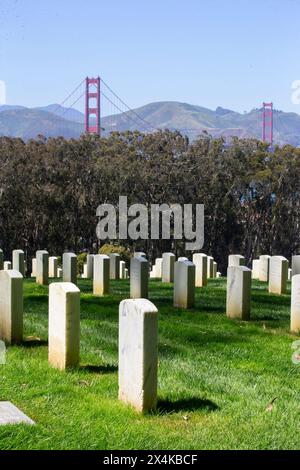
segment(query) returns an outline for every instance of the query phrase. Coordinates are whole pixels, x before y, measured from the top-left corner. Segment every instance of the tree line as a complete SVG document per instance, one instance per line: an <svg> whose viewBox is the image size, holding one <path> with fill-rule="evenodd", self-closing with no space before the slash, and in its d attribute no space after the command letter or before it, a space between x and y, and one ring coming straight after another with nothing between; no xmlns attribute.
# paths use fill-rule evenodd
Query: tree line
<svg viewBox="0 0 300 470"><path fill-rule="evenodd" d="M192 142L178 132L161 131L151 134L142 134L138 132L113 133L105 138L92 135L83 135L80 139L46 138L40 136L36 139L25 142L21 139L0 137L0 246L5 254L5 259L10 259L12 250L17 248L24 249L28 258L32 257L37 249L46 249L53 255L61 255L66 249L78 253L86 251L97 253L101 245L96 235L97 218L96 209L102 203L118 204L120 195L128 197L128 204L140 203L147 204L205 204L205 242L203 251L214 256L222 271L226 272L228 253L244 254L248 263L260 254L281 255L289 258L300 250L300 149L291 146L277 147L271 152L267 145L255 139L233 139L229 146L221 139L214 139L205 134ZM171 249L177 256L190 255L184 252L185 241L152 240L142 241L121 240L120 244L127 249L147 252L152 259Z"/></svg>

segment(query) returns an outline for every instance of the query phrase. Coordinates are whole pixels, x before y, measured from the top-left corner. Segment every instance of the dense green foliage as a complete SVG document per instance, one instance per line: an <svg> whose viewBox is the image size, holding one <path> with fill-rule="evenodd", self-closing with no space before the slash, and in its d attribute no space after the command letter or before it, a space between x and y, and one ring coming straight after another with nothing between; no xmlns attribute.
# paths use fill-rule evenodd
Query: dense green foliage
<svg viewBox="0 0 300 470"><path fill-rule="evenodd" d="M7 364L0 367L0 400L12 401L37 423L33 428L26 426L0 426L0 449L255 449L299 449L300 385L300 366L292 364L292 342L298 338L289 333L290 295L277 296L267 294L267 284L254 282L252 292L252 319L248 322L228 320L225 314L226 285L224 279L209 280L208 288L196 289L196 304L194 309L187 311L172 308L173 287L153 279L150 283L150 299L159 308L159 328L158 413L142 417L129 407L118 401L118 303L129 295L129 281L111 282L112 294L102 298L91 296L92 281L79 280L81 295L81 367L63 373L48 366L47 358L48 288L36 285L32 280L25 280L25 341L23 345L10 347L7 354Z"/></svg>
<svg viewBox="0 0 300 470"><path fill-rule="evenodd" d="M274 153L269 152L267 146L256 140L235 140L229 148L222 140L214 140L205 136L192 144L178 133L165 131L149 135L135 133L113 134L103 139L93 136L84 136L78 140L66 140L62 138L32 140L25 143L19 139L0 138L0 244L8 260L12 249L23 248L29 257L38 249L47 248L52 255L60 255L66 250L98 252L100 246L96 236L96 210L99 204L106 203L118 204L119 195L128 196L128 203L181 203L201 203L205 205L205 242L204 251L213 255L224 273L229 253L237 252L246 255L247 262L262 253L277 254L289 257L300 249L300 149L289 146L275 149ZM146 251L151 259L172 248L178 256L184 254L184 243L176 241L171 247L169 241L127 242L121 240L121 244L127 248Z"/></svg>

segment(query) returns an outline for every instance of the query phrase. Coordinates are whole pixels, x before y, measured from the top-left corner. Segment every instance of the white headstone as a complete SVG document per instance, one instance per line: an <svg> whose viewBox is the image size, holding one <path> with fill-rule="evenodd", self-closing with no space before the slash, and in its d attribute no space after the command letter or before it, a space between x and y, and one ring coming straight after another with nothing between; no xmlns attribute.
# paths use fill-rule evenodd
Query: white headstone
<svg viewBox="0 0 300 470"><path fill-rule="evenodd" d="M244 266L245 264L245 260L244 256L240 255L229 255L228 260L228 266Z"/></svg>
<svg viewBox="0 0 300 470"><path fill-rule="evenodd" d="M120 279L125 279L125 273L126 265L125 261L120 261Z"/></svg>
<svg viewBox="0 0 300 470"><path fill-rule="evenodd" d="M12 268L12 263L8 261L5 261L4 264L4 270L11 270Z"/></svg>
<svg viewBox="0 0 300 470"><path fill-rule="evenodd" d="M129 277L129 272L127 268L125 268L125 279L128 279Z"/></svg>
<svg viewBox="0 0 300 470"><path fill-rule="evenodd" d="M186 309L193 307L195 302L195 266L192 262L188 261L178 261L175 263L174 278L174 307Z"/></svg>
<svg viewBox="0 0 300 470"><path fill-rule="evenodd" d="M63 282L77 284L77 256L73 253L64 253L63 256Z"/></svg>
<svg viewBox="0 0 300 470"><path fill-rule="evenodd" d="M186 257L179 257L177 261L188 261L190 260Z"/></svg>
<svg viewBox="0 0 300 470"><path fill-rule="evenodd" d="M213 278L213 268L214 258L210 256L208 256L207 259L207 279Z"/></svg>
<svg viewBox="0 0 300 470"><path fill-rule="evenodd" d="M292 276L291 291L291 332L295 333L299 333L300 331L300 274L297 274Z"/></svg>
<svg viewBox="0 0 300 470"><path fill-rule="evenodd" d="M145 253L143 252L135 252L134 255L134 257L145 257L146 258L147 257Z"/></svg>
<svg viewBox="0 0 300 470"><path fill-rule="evenodd" d="M132 406L137 410L144 413L155 409L157 404L157 379L158 357L158 312L155 306L150 301L143 299L121 301L119 309L119 399Z"/></svg>
<svg viewBox="0 0 300 470"><path fill-rule="evenodd" d="M228 318L235 318L244 320L248 320L250 317L251 289L251 270L246 267L242 266L237 267L233 266L229 266L227 272L227 293L226 310Z"/></svg>
<svg viewBox="0 0 300 470"><path fill-rule="evenodd" d="M260 260L258 259L254 259L252 262L252 279L256 279L257 280L259 279L260 267Z"/></svg>
<svg viewBox="0 0 300 470"><path fill-rule="evenodd" d="M110 257L106 255L95 255L94 260L93 286L93 291L94 295L98 296L102 296L109 293L110 283Z"/></svg>
<svg viewBox="0 0 300 470"><path fill-rule="evenodd" d="M214 260L213 265L213 278L216 278L217 276L217 264Z"/></svg>
<svg viewBox="0 0 300 470"><path fill-rule="evenodd" d="M52 283L49 288L49 352L48 356L49 362L53 367L63 370L68 367L77 366L79 362L80 336L80 292L77 286L71 283Z"/></svg>
<svg viewBox="0 0 300 470"><path fill-rule="evenodd" d="M162 265L163 259L161 258L157 258L155 261L155 272L156 276L154 276L161 279L162 277Z"/></svg>
<svg viewBox="0 0 300 470"><path fill-rule="evenodd" d="M57 278L57 274L58 258L56 257L49 257L49 278Z"/></svg>
<svg viewBox="0 0 300 470"><path fill-rule="evenodd" d="M286 294L286 288L288 276L288 268L289 264L287 259L281 256L273 256L270 258L269 271L269 293L278 294Z"/></svg>
<svg viewBox="0 0 300 470"><path fill-rule="evenodd" d="M206 255L202 253L195 253L193 256L193 262L195 265L196 272L195 277L195 283L196 287L205 287L207 284L207 255Z"/></svg>
<svg viewBox="0 0 300 470"><path fill-rule="evenodd" d="M259 280L263 282L268 282L269 280L269 270L270 258L272 258L268 255L261 255L259 259Z"/></svg>
<svg viewBox="0 0 300 470"><path fill-rule="evenodd" d="M12 264L13 270L18 271L24 276L24 251L22 250L14 250L12 254Z"/></svg>
<svg viewBox="0 0 300 470"><path fill-rule="evenodd" d="M162 282L167 283L172 283L174 280L174 273L175 255L172 253L165 253L163 254L162 263Z"/></svg>
<svg viewBox="0 0 300 470"><path fill-rule="evenodd" d="M0 339L10 344L21 343L23 339L23 275L18 271L12 270L8 271L0 271Z"/></svg>
<svg viewBox="0 0 300 470"><path fill-rule="evenodd" d="M36 252L36 283L42 285L48 285L49 281L49 254L46 250L40 250Z"/></svg>
<svg viewBox="0 0 300 470"><path fill-rule="evenodd" d="M84 264L83 267L83 272L82 277L83 279L87 279L88 278L88 274L87 270L88 272L87 268L87 264Z"/></svg>
<svg viewBox="0 0 300 470"><path fill-rule="evenodd" d="M90 254L88 254L87 257L87 277L88 279L92 279L93 278L94 260L94 255Z"/></svg>
<svg viewBox="0 0 300 470"><path fill-rule="evenodd" d="M32 261L32 272L31 277L36 277L36 258L33 258Z"/></svg>
<svg viewBox="0 0 300 470"><path fill-rule="evenodd" d="M115 253L112 253L109 255L110 259L110 279L113 280L119 280L120 278L120 255Z"/></svg>
<svg viewBox="0 0 300 470"><path fill-rule="evenodd" d="M147 260L143 257L135 257L131 259L130 268L130 295L131 299L148 299L148 288L149 268L149 264Z"/></svg>
<svg viewBox="0 0 300 470"><path fill-rule="evenodd" d="M217 272L217 273L216 277L219 278L223 277L222 276L221 272Z"/></svg>
<svg viewBox="0 0 300 470"><path fill-rule="evenodd" d="M296 255L292 256L292 276L299 274L300 274L300 255Z"/></svg>
<svg viewBox="0 0 300 470"><path fill-rule="evenodd" d="M292 277L292 269L289 268L288 271L288 281L291 281Z"/></svg>
<svg viewBox="0 0 300 470"><path fill-rule="evenodd" d="M57 276L58 278L62 278L63 274L63 272L62 268L58 268L57 271Z"/></svg>

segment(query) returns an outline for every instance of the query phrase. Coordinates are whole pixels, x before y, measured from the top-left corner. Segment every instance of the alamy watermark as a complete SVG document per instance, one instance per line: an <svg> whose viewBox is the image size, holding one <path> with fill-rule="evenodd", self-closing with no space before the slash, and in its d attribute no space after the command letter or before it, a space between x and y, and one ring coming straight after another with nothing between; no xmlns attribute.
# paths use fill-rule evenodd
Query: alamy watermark
<svg viewBox="0 0 300 470"><path fill-rule="evenodd" d="M117 207L111 204L101 204L97 209L96 215L99 219L96 232L99 240L125 240L129 239L134 240L157 240L161 239L166 240L186 240L185 249L188 251L201 250L204 244L204 205L200 204L186 204L182 205L178 204L153 204L149 205L141 204L134 204L128 207L127 196L119 196L119 203Z"/></svg>
<svg viewBox="0 0 300 470"><path fill-rule="evenodd" d="M2 80L0 80L0 105L5 105L6 103L6 86L4 81Z"/></svg>

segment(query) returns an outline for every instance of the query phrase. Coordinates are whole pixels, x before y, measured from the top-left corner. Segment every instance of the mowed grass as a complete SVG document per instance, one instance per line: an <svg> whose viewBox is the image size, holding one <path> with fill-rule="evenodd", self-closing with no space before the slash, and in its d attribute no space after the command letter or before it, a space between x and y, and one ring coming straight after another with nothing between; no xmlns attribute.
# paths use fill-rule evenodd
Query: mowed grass
<svg viewBox="0 0 300 470"><path fill-rule="evenodd" d="M63 373L47 365L48 287L37 286L31 279L24 282L25 340L22 346L9 347L7 355L7 364L0 367L0 400L11 401L35 421L37 426L0 426L0 449L236 449L300 449L300 367L291 363L292 343L299 338L289 333L290 294L280 296L268 295L266 284L254 282L252 293L252 319L248 322L228 320L225 315L226 279L210 280L208 287L196 290L196 308L186 311L172 308L173 287L154 280L150 281L150 299L159 308L159 359L158 412L143 417L118 400L118 307L121 300L129 297L129 281L112 282L112 295L100 299L91 295L92 281L79 280L81 292L81 362L79 368ZM274 406L267 407L275 397Z"/></svg>

